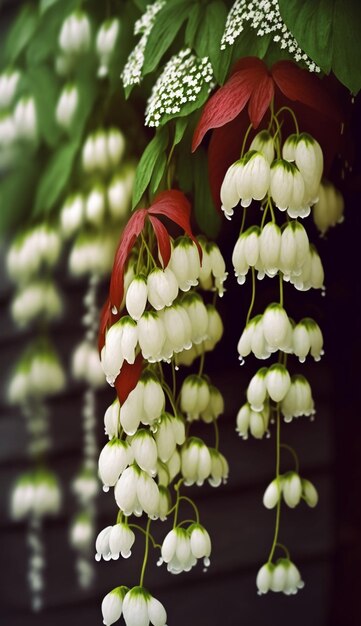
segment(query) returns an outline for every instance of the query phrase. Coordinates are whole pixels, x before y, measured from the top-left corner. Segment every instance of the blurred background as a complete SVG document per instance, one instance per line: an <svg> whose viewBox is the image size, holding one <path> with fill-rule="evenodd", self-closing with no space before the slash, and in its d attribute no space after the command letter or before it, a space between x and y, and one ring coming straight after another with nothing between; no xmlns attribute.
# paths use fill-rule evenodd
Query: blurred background
<svg viewBox="0 0 361 626"><path fill-rule="evenodd" d="M226 411L221 420L221 450L230 462L229 484L218 489L207 486L195 490L202 521L213 539L211 566L205 575L199 567L175 577L156 565L157 556L150 556L145 583L167 608L169 625L180 626L185 624L261 626L272 621L300 626L307 620L308 626L356 626L361 623L359 596L361 552L359 495L361 482L359 393L360 259L359 249L361 177L361 145L360 98L355 99L349 122L355 148L352 169L345 178L335 180L345 199L345 221L319 240L312 230L326 273L326 295L296 293L286 285L285 300L290 316L307 298L309 316L317 318L325 336L325 354L320 363L307 363L307 374L314 392L317 413L314 423L304 416L283 427L286 442L298 449L302 474L316 485L320 496L319 505L312 511L303 503L295 510L282 510L281 540L287 544L306 584L295 597L273 594L257 597L254 577L268 552L273 534L274 512L264 509L261 497L274 468L274 438L243 441L235 433L235 417L242 402L249 377L255 366L250 357L243 369L238 364L235 340L239 335L250 297L249 284L240 289L230 275L219 308L226 323L224 339L207 359L208 372L225 397ZM29 469L29 433L21 407L8 404L9 378L26 344L34 338L39 329L16 326L9 311L15 290L4 265L11 238L11 218L7 234L1 241L0 303L1 307L0 341L2 365L0 419L0 553L2 557L0 596L0 623L6 626L84 625L91 626L102 623L100 604L104 594L118 584L136 585L143 552L142 540L137 541L130 560L94 563L94 580L86 590L79 584L78 555L69 542L71 522L80 505L70 485L82 466L84 437L82 415L87 384L69 375L74 349L84 334L84 295L89 292L89 272L70 273L67 259L74 241L67 242L53 275L64 302L62 315L51 321L51 339L68 378L66 387L46 400L50 444L46 451L46 464L58 477L64 499L59 514L44 520L41 532L45 553L43 607L39 612L32 611L28 580L31 549L26 521L14 522L9 513L11 490L18 476ZM127 139L126 163L135 164L149 137L143 126L144 102L136 97L130 106L122 100L120 85L110 91L111 103L107 112L107 127L119 127ZM105 443L103 417L105 409L113 400L113 390L98 386L94 393L96 402L94 436L99 451ZM115 522L113 494L99 491L94 501L96 530ZM0 38L4 37L16 12L22 7L22 1L4 0L0 4ZM234 234L241 224L234 220L223 224L218 242L230 265ZM100 308L108 286L107 271L101 272L95 295ZM264 283L259 307L269 302L275 287ZM116 240L126 215L111 222ZM46 167L50 148L45 145L38 168ZM25 154L24 168L33 167L31 145ZM27 222L25 201L14 223ZM5 176L6 167L0 163L0 178ZM0 211L6 211L2 195ZM199 425L199 435L208 436Z"/></svg>

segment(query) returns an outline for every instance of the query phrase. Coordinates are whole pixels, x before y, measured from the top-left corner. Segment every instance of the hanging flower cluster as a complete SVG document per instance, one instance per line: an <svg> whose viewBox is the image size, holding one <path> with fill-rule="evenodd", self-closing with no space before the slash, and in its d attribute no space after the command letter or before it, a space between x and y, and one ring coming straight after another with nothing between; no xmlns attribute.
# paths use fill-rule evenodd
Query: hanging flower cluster
<svg viewBox="0 0 361 626"><path fill-rule="evenodd" d="M244 137L240 158L228 166L220 185L221 210L230 221L237 211L243 211L241 230L231 257L237 282L242 285L250 273L252 278L252 298L244 328L237 345L241 365L251 352L257 359L266 360L278 354L277 362L259 369L252 377L246 390L246 402L237 413L237 431L244 440L250 435L258 439L270 435L270 425L276 422L276 475L265 491L263 502L267 509L277 508L274 537L267 563L261 567L257 577L257 586L260 594L272 591L294 594L304 585L298 570L292 562L287 548L279 542L281 502L294 509L303 499L310 507L316 506L318 499L317 490L311 482L299 475L299 462L295 450L281 441L281 417L287 423L302 415L313 417L315 410L311 387L307 379L300 372L290 373L288 363L294 354L302 364L309 353L317 362L324 352L322 331L315 320L306 317L297 322L288 316L284 304L284 283L288 283L298 290L320 289L324 294L324 273L320 257L301 221L313 212L314 220L321 233L342 218L343 200L333 188L322 183L323 167L323 154L320 144L310 134L300 131L294 111L287 106L275 109L273 95L278 89L293 100L298 100L335 118L337 114L328 107L324 92L308 92L312 81L300 70L279 62L268 74L260 60L242 59L230 79L207 103L194 134L193 149L197 146L207 130L227 124L239 114L248 101L248 110L251 123ZM259 279L278 277L279 300L268 305L264 311L251 318L256 297L256 271ZM281 473L282 450L292 453L296 469ZM270 105L268 126L249 138L250 132L260 124ZM283 128L286 114L294 121L295 132L285 136ZM262 211L260 222L256 222L254 200ZM282 550L286 557L274 561L276 549ZM298 80L304 82L305 92L299 92ZM331 211L326 204L326 192L329 196Z"/></svg>
<svg viewBox="0 0 361 626"><path fill-rule="evenodd" d="M310 72L319 72L321 71L317 64L300 48L296 40L287 28L280 14L278 0L264 0L258 1L236 0L229 13L226 23L225 30L221 42L221 50L223 50L228 46L232 45L244 30L246 24L256 31L257 36L262 37L272 33L272 40L280 46L281 50L287 50L296 62L300 62L304 64Z"/></svg>
<svg viewBox="0 0 361 626"><path fill-rule="evenodd" d="M96 558L106 560L129 556L135 539L133 528L142 531L146 537L146 548L139 586L129 591L126 587L116 588L104 598L102 606L104 624L113 624L123 614L126 624L131 624L130 607L137 597L144 624L165 625L166 614L162 606L144 589L143 584L149 541L161 548L159 564L166 563L171 574L189 570L202 558L205 568L210 564L211 542L206 529L200 524L198 510L193 500L181 493L181 486L208 483L216 487L228 478L228 463L220 452L217 420L223 410L223 397L203 373L205 351L213 349L222 336L223 328L221 319L213 303L206 304L198 288L222 294L226 276L224 260L217 246L203 238L199 242L193 235L189 224L190 206L182 192L171 190L159 194L148 209L139 209L133 214L124 231L115 258L108 300L103 310L99 339L102 366L108 382L116 388L118 397L107 410L104 417L105 431L109 438L99 457L99 475L106 492L113 486L115 500L119 509L117 523L102 530L96 541ZM209 447L201 438L189 435L190 425L197 419L214 425L216 438L215 448ZM149 531L151 520L165 520L173 514L173 528L166 536L161 546L156 545ZM198 356L200 360L198 374L185 377L177 396L177 363L191 363ZM171 220L186 232L173 240L159 217L163 216ZM179 520L181 502L188 502L194 510L195 520ZM145 529L129 521L130 516L142 517L143 513L149 518ZM166 381L163 363L170 364L172 375L171 387ZM172 505L171 484L175 488L176 500Z"/></svg>

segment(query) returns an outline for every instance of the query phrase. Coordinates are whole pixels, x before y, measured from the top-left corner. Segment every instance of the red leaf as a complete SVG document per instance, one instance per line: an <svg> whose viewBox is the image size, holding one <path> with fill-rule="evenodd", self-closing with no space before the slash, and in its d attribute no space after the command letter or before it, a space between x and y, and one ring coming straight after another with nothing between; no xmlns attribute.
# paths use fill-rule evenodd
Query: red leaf
<svg viewBox="0 0 361 626"><path fill-rule="evenodd" d="M158 255L160 260L162 260L163 267L166 267L168 265L171 253L170 237L168 232L165 227L160 220L156 217L150 215L149 219L152 225L157 239L158 247Z"/></svg>
<svg viewBox="0 0 361 626"><path fill-rule="evenodd" d="M238 60L233 66L230 73L230 76L239 71L245 69L254 69L258 70L261 68L266 68L266 64L262 60L257 57L252 56L250 57L243 57Z"/></svg>
<svg viewBox="0 0 361 626"><path fill-rule="evenodd" d="M171 190L162 192L156 197L154 202L148 210L149 214L163 215L167 217L183 229L186 233L194 242L197 246L200 257L202 259L202 250L197 240L193 235L190 223L190 212L191 210L190 203L182 192L178 190Z"/></svg>
<svg viewBox="0 0 361 626"><path fill-rule="evenodd" d="M267 73L267 69L264 63L252 63L252 67L245 68L234 73L224 86L219 89L210 99L205 106L193 136L192 148L192 152L194 152L202 140L207 131L212 128L217 128L226 124L234 119L244 108L257 84L264 78Z"/></svg>
<svg viewBox="0 0 361 626"><path fill-rule="evenodd" d="M124 274L125 266L131 250L137 238L142 231L147 213L146 209L143 208L136 211L131 217L124 230L117 249L113 266L110 284L110 304L119 308L123 298L124 290Z"/></svg>
<svg viewBox="0 0 361 626"><path fill-rule="evenodd" d="M143 363L143 358L141 354L139 354L136 359L133 365L131 365L125 361L119 374L115 382L115 386L120 403L123 404L126 400L131 391L135 388L139 380L142 371Z"/></svg>
<svg viewBox="0 0 361 626"><path fill-rule="evenodd" d="M278 61L272 68L271 73L274 80L278 87L287 98L293 101L298 101L311 108L336 121L341 121L341 115L339 109L327 92L324 88L320 79L315 75L310 73L306 70L300 68L291 61Z"/></svg>
<svg viewBox="0 0 361 626"><path fill-rule="evenodd" d="M248 112L250 120L254 128L258 127L268 108L274 95L274 82L272 78L269 74L263 76L251 95L248 106Z"/></svg>

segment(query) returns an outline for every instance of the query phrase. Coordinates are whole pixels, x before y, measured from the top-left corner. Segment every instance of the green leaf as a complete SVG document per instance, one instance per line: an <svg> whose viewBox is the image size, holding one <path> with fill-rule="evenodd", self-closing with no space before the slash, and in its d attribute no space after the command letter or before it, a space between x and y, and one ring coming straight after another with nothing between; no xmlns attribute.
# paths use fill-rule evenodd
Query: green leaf
<svg viewBox="0 0 361 626"><path fill-rule="evenodd" d="M150 192L153 197L157 191L164 174L166 168L167 162L167 157L165 152L161 152L158 156L154 167L149 187Z"/></svg>
<svg viewBox="0 0 361 626"><path fill-rule="evenodd" d="M142 72L143 76L152 71L158 66L159 62L174 40L183 23L187 18L189 11L189 6L190 0L173 0L165 5L158 13L153 27L150 33L144 52L144 62Z"/></svg>
<svg viewBox="0 0 361 626"><path fill-rule="evenodd" d="M202 11L202 17L196 35L194 43L194 47L199 57L208 56L211 62L215 76L218 82L222 83L227 72L232 53L225 54L220 49L220 45L226 22L228 11L224 3L220 0L215 0L207 6L205 16Z"/></svg>
<svg viewBox="0 0 361 626"><path fill-rule="evenodd" d="M32 37L27 50L27 60L30 65L36 65L41 63L47 59L54 56L58 49L58 41L60 29L63 22L67 15L78 6L77 0L63 0L60 2L53 3L43 15L38 23L36 30Z"/></svg>
<svg viewBox="0 0 361 626"><path fill-rule="evenodd" d="M192 157L192 164L194 172L194 198L193 207L197 223L201 231L211 238L215 238L219 231L221 224L221 218L214 205L210 189L208 176L207 155L205 149L201 147Z"/></svg>
<svg viewBox="0 0 361 626"><path fill-rule="evenodd" d="M44 66L30 67L27 72L27 77L29 85L34 97L36 105L38 123L40 134L49 146L54 147L58 142L61 132L55 120L55 110L59 89L53 72L47 66L43 65Z"/></svg>
<svg viewBox="0 0 361 626"><path fill-rule="evenodd" d="M146 148L138 164L136 172L132 201L132 208L134 209L143 195L150 181L159 156L160 154L164 152L168 143L168 128L161 128L156 134Z"/></svg>
<svg viewBox="0 0 361 626"><path fill-rule="evenodd" d="M184 40L187 47L194 47L194 42L197 30L200 24L200 23L204 16L201 6L199 4L195 4L190 10L186 28Z"/></svg>
<svg viewBox="0 0 361 626"><path fill-rule="evenodd" d="M57 2L60 0L40 0L40 6L39 4L40 14L41 14L45 13L49 8Z"/></svg>
<svg viewBox="0 0 361 626"><path fill-rule="evenodd" d="M1 235L7 234L18 229L20 225L24 225L31 217L31 206L34 186L38 173L38 166L35 160L27 158L23 161L17 161L16 169L8 175L1 181L0 188L0 231Z"/></svg>
<svg viewBox="0 0 361 626"><path fill-rule="evenodd" d="M33 4L26 4L20 11L13 24L7 37L5 48L5 56L9 64L14 63L32 38L38 22L38 16L37 11Z"/></svg>
<svg viewBox="0 0 361 626"><path fill-rule="evenodd" d="M56 151L51 158L38 186L35 201L35 215L39 215L49 213L53 208L66 188L71 175L74 161L79 145L79 136L71 142L65 144Z"/></svg>
<svg viewBox="0 0 361 626"><path fill-rule="evenodd" d="M188 118L186 117L181 117L176 119L175 124L175 132L173 141L173 145L175 146L179 144L183 137L187 127L188 123Z"/></svg>
<svg viewBox="0 0 361 626"><path fill-rule="evenodd" d="M355 94L361 89L361 66L360 62L361 54L361 3L357 0L350 0L347 4L342 0L320 0L316 3L312 0L280 0L279 5L282 18L304 52L326 73L333 71L337 78L349 89Z"/></svg>

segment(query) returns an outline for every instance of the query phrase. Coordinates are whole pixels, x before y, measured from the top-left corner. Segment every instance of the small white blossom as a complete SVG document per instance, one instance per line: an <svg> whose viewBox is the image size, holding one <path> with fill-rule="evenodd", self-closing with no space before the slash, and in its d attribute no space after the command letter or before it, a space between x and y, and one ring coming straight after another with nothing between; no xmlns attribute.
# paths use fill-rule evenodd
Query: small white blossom
<svg viewBox="0 0 361 626"><path fill-rule="evenodd" d="M91 28L89 19L86 13L79 10L69 15L64 21L61 28L58 41L60 49L68 56L74 56L83 54L89 51L91 40Z"/></svg>
<svg viewBox="0 0 361 626"><path fill-rule="evenodd" d="M236 420L236 429L238 433L244 440L248 439L248 434L250 434L257 439L261 439L268 432L268 428L270 416L270 411L268 402L264 403L264 406L262 410L253 410L249 402L247 402L242 406L238 412ZM252 390L250 394L252 398Z"/></svg>
<svg viewBox="0 0 361 626"><path fill-rule="evenodd" d="M109 486L114 486L125 468L133 462L134 456L134 451L128 443L122 440L113 437L103 448L100 454L98 463L99 475L100 478L103 483L105 490L109 490Z"/></svg>
<svg viewBox="0 0 361 626"><path fill-rule="evenodd" d="M208 383L203 377L196 375L190 375L183 382L180 394L180 403L181 409L187 416L188 421L191 421L199 419L201 413L205 411L210 401L210 392Z"/></svg>
<svg viewBox="0 0 361 626"><path fill-rule="evenodd" d="M179 288L183 291L189 291L192 286L197 286L201 268L200 265L200 260L198 250L193 241L185 236L183 237L179 237L175 242L171 254L170 261L168 266L175 275L178 282Z"/></svg>
<svg viewBox="0 0 361 626"><path fill-rule="evenodd" d="M79 102L79 93L76 85L69 83L64 86L61 92L56 106L55 119L59 126L67 130L71 127L76 113Z"/></svg>
<svg viewBox="0 0 361 626"><path fill-rule="evenodd" d="M190 437L183 446L181 452L181 471L184 478L184 484L188 486L196 483L199 486L203 486L204 480L208 479L211 474L212 468L212 459L208 448L201 439L194 437Z"/></svg>
<svg viewBox="0 0 361 626"><path fill-rule="evenodd" d="M108 383L113 386L118 375L122 367L124 360L133 365L135 358L135 350L138 339L138 330L136 322L128 316L124 316L109 329L106 334L105 343L101 353L101 363Z"/></svg>
<svg viewBox="0 0 361 626"><path fill-rule="evenodd" d="M163 270L159 268L154 268L149 274L147 278L147 286L148 300L155 310L159 311L167 307L171 306L178 294L178 284L176 276L171 269L168 267Z"/></svg>
<svg viewBox="0 0 361 626"><path fill-rule="evenodd" d="M61 210L60 217L61 229L62 233L65 237L69 237L76 233L82 227L85 211L83 194L78 193L68 197L65 202Z"/></svg>
<svg viewBox="0 0 361 626"><path fill-rule="evenodd" d="M294 417L298 417L302 415L311 416L315 414L314 403L310 385L304 376L300 375L293 375L291 378L291 385L281 404L281 411L284 417L285 422L290 422Z"/></svg>
<svg viewBox="0 0 361 626"><path fill-rule="evenodd" d="M322 333L317 323L312 318L304 318L293 328L293 353L299 358L300 362L304 362L309 352L315 361L319 361L321 357L324 353L323 348L323 338Z"/></svg>
<svg viewBox="0 0 361 626"><path fill-rule="evenodd" d="M101 609L102 610L103 622L106 626L110 626L121 618L124 598L129 589L125 586L121 586L114 589L105 596L102 602Z"/></svg>
<svg viewBox="0 0 361 626"><path fill-rule="evenodd" d="M120 21L116 18L111 18L102 23L98 31L96 38L96 51L98 55L100 63L98 70L98 76L101 77L108 75L108 67L112 57L120 28Z"/></svg>
<svg viewBox="0 0 361 626"><path fill-rule="evenodd" d="M25 141L34 142L37 138L37 113L34 98L29 96L24 96L18 100L15 108L13 117L16 130L16 137Z"/></svg>
<svg viewBox="0 0 361 626"><path fill-rule="evenodd" d="M88 195L85 200L85 213L86 221L95 226L100 227L104 220L106 208L105 199L105 192L103 186L99 184L93 188Z"/></svg>
<svg viewBox="0 0 361 626"><path fill-rule="evenodd" d="M159 459L164 463L168 462L176 451L177 447L183 444L185 440L185 425L182 417L178 416L173 416L164 412L161 417L157 426L155 434L155 438L157 446L158 454Z"/></svg>
<svg viewBox="0 0 361 626"><path fill-rule="evenodd" d="M335 226L343 221L344 217L344 198L331 182L322 181L319 187L319 198L312 208L312 213L314 222L321 235L325 234L329 228Z"/></svg>

